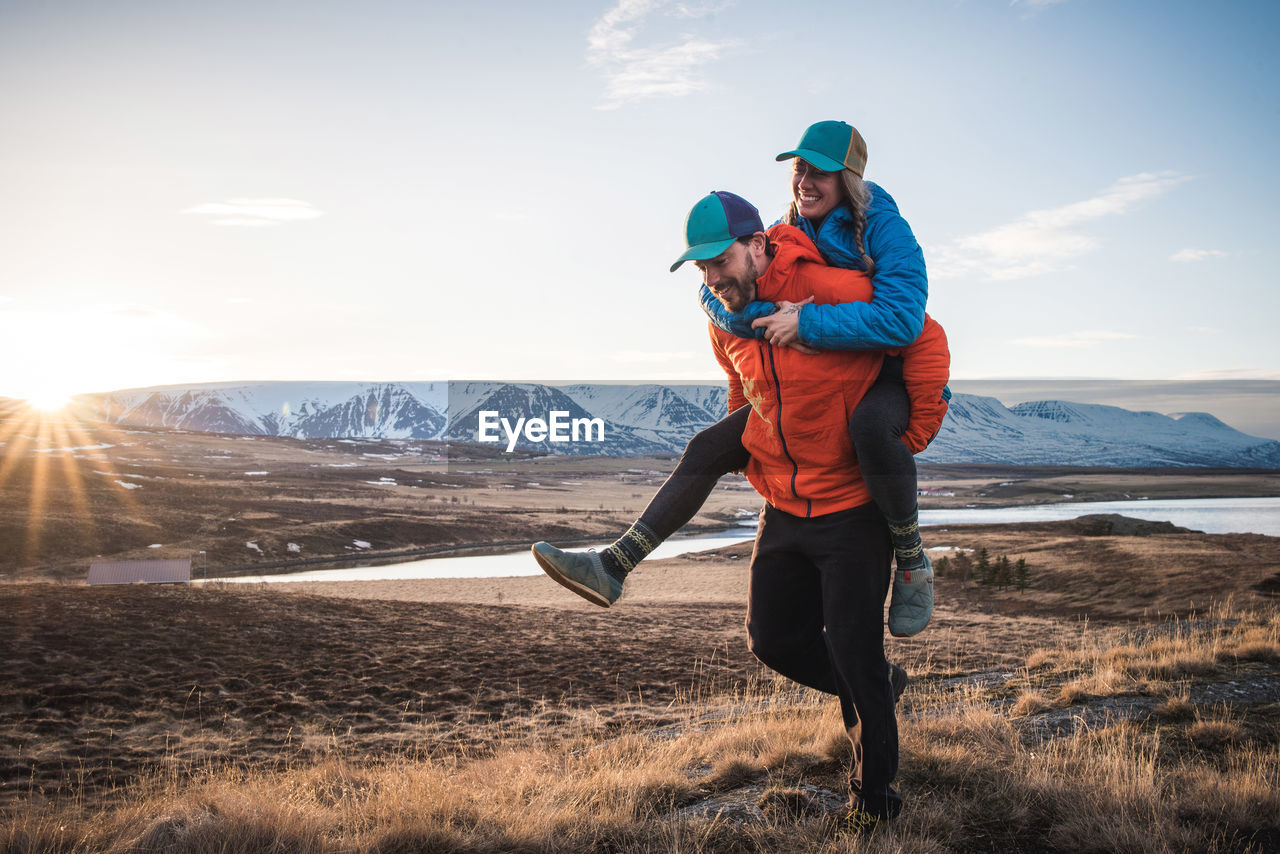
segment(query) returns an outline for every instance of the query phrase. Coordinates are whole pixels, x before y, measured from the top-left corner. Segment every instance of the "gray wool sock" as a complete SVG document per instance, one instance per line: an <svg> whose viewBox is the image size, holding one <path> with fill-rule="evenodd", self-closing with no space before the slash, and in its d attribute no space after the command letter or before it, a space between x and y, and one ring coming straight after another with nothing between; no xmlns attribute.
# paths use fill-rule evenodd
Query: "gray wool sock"
<svg viewBox="0 0 1280 854"><path fill-rule="evenodd" d="M899 570L921 569L924 565L924 558L922 540L920 536L917 511L912 513L908 519L897 521L887 520L889 531Z"/></svg>
<svg viewBox="0 0 1280 854"><path fill-rule="evenodd" d="M650 528L642 522L636 521L625 533L601 554L602 562L606 570L620 582L624 581L626 576L634 567L654 550L661 542Z"/></svg>

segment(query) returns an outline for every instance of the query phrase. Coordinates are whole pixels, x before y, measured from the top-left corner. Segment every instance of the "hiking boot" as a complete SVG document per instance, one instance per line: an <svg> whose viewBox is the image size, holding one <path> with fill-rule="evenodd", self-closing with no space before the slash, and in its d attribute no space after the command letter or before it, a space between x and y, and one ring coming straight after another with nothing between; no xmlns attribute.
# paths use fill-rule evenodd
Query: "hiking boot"
<svg viewBox="0 0 1280 854"><path fill-rule="evenodd" d="M870 834L876 830L883 822L887 821L862 808L853 807L837 820L837 836Z"/></svg>
<svg viewBox="0 0 1280 854"><path fill-rule="evenodd" d="M605 570L600 555L593 550L585 552L566 552L558 549L545 542L537 542L532 547L533 555L544 572L558 583L594 604L607 608L618 599L622 591L622 584Z"/></svg>
<svg viewBox="0 0 1280 854"><path fill-rule="evenodd" d="M933 572L930 559L924 554L924 566L918 569L906 570L896 570L894 574L888 620L889 632L896 637L907 637L915 635L924 629L930 620L933 609Z"/></svg>
<svg viewBox="0 0 1280 854"><path fill-rule="evenodd" d="M892 693L893 701L896 704L899 700L908 683L909 679L907 672L901 667L893 663L889 663L888 668L888 678Z"/></svg>

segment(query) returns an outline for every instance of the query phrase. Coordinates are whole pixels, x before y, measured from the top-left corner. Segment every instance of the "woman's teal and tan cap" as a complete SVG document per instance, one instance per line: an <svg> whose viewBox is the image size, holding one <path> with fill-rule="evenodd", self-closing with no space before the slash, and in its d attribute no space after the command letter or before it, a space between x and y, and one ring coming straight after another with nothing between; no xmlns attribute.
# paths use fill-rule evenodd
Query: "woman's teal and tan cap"
<svg viewBox="0 0 1280 854"><path fill-rule="evenodd" d="M831 172L847 169L862 177L867 158L866 144L859 132L852 126L840 121L824 121L812 125L806 129L796 149L777 155L776 160L781 161L789 158L800 157L822 171Z"/></svg>
<svg viewBox="0 0 1280 854"><path fill-rule="evenodd" d="M673 272L687 260L706 260L717 257L731 246L737 238L763 232L764 228L757 209L740 196L724 191L714 191L697 202L688 215L685 228L687 249L669 269Z"/></svg>

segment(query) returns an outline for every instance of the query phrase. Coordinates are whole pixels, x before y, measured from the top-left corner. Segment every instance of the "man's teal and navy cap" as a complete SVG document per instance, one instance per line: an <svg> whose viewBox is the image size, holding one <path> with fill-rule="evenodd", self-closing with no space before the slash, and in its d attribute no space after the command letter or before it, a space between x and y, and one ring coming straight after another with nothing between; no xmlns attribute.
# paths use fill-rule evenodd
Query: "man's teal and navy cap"
<svg viewBox="0 0 1280 854"><path fill-rule="evenodd" d="M838 121L825 121L811 125L804 133L796 149L777 155L776 160L781 161L789 158L800 157L822 171L831 172L847 169L862 177L866 164L867 151L865 142L857 130L846 123Z"/></svg>
<svg viewBox="0 0 1280 854"><path fill-rule="evenodd" d="M703 198L693 207L688 216L685 229L687 249L669 269L673 272L687 260L705 260L717 257L731 246L736 239L765 231L758 210L748 202L735 194L723 191L714 191Z"/></svg>

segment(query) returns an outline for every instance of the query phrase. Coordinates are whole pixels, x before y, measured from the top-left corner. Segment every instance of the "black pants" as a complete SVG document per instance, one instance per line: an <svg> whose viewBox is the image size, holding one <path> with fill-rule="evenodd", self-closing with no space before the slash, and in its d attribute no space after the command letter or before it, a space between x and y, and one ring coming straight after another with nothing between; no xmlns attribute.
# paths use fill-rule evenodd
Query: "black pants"
<svg viewBox="0 0 1280 854"><path fill-rule="evenodd" d="M889 585L892 548L882 516L873 503L815 518L794 517L767 504L763 510L751 564L747 626L751 650L762 663L796 682L839 697L844 724L854 747L850 778L852 804L880 817L893 817L901 808L901 799L891 785L898 770L898 732L883 643L883 608Z"/></svg>
<svg viewBox="0 0 1280 854"><path fill-rule="evenodd" d="M887 520L907 520L916 509L917 471L912 453L899 439L909 421L909 399L903 383L901 358L887 357L877 381L860 402L850 419L850 433L863 477L875 503ZM639 519L663 541L693 519L721 476L746 467L749 456L741 441L751 409L746 405L692 437L675 469L650 502Z"/></svg>

